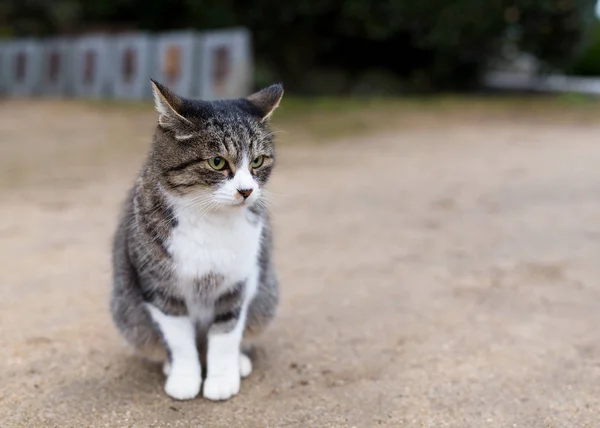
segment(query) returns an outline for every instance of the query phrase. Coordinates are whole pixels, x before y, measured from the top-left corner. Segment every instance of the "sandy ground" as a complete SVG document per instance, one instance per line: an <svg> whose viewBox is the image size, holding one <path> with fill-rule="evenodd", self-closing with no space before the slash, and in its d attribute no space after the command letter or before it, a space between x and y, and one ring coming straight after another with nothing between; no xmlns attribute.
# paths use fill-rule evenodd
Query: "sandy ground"
<svg viewBox="0 0 600 428"><path fill-rule="evenodd" d="M279 317L254 353L255 370L237 397L225 403L172 401L164 394L161 369L130 357L112 326L107 305L110 286L109 245L119 205L139 166L154 118L151 112L120 113L59 103L5 103L0 105L0 163L2 167L0 222L0 427L327 427L600 427L600 180L600 125L494 120L473 123L466 119L451 126L417 126L400 132L353 138L317 146L311 143L283 146L274 180L277 259L283 291Z"/></svg>

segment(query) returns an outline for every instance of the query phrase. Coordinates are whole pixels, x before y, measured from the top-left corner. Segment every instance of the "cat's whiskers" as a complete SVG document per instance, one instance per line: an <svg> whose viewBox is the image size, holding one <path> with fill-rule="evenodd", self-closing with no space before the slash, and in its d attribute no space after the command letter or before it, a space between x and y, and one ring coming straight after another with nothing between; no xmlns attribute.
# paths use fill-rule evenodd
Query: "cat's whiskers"
<svg viewBox="0 0 600 428"><path fill-rule="evenodd" d="M231 198L228 198L225 193L219 191L209 194L205 194L186 200L182 207L185 210L201 217L206 215L213 211L221 205L226 205L230 202Z"/></svg>
<svg viewBox="0 0 600 428"><path fill-rule="evenodd" d="M261 189L261 192L268 195L279 196L283 195L281 193L277 193L267 189Z"/></svg>
<svg viewBox="0 0 600 428"><path fill-rule="evenodd" d="M233 204L231 203L236 201L234 199L226 192L219 190L218 190L214 193L214 197L217 202L220 203L228 205Z"/></svg>
<svg viewBox="0 0 600 428"><path fill-rule="evenodd" d="M216 203L218 202L212 201L201 211L200 216L204 216L211 212L213 210L220 204Z"/></svg>
<svg viewBox="0 0 600 428"><path fill-rule="evenodd" d="M266 141L270 140L274 138L276 133L274 132L269 132L257 140L257 143L260 144Z"/></svg>
<svg viewBox="0 0 600 428"><path fill-rule="evenodd" d="M271 206L275 206L278 204L277 203L272 196L275 195L270 192L265 190L263 190L260 197L257 202L261 203L265 208L267 208Z"/></svg>
<svg viewBox="0 0 600 428"><path fill-rule="evenodd" d="M193 213L199 212L202 217L204 215L213 209L218 205L212 198L207 198L185 205L184 209L189 212L195 212Z"/></svg>
<svg viewBox="0 0 600 428"><path fill-rule="evenodd" d="M204 199L200 199L188 202L186 200L186 203L182 204L182 207L187 210L192 209L199 207L201 207L212 202L212 198L202 198Z"/></svg>
<svg viewBox="0 0 600 428"><path fill-rule="evenodd" d="M260 199L256 201L256 205L265 209L269 209L267 202L261 199Z"/></svg>
<svg viewBox="0 0 600 428"><path fill-rule="evenodd" d="M172 221L176 219L176 213L172 210L169 215L167 215L163 218L158 220L159 223L163 224L167 224L167 225L172 223ZM145 216L150 217L154 217L154 214L158 213L160 210L164 210L164 209L161 205L157 204L156 204L154 208L145 213ZM133 227L139 227L139 223L137 220L136 223L132 224ZM153 242L155 242L159 239L156 236L154 239L153 237Z"/></svg>

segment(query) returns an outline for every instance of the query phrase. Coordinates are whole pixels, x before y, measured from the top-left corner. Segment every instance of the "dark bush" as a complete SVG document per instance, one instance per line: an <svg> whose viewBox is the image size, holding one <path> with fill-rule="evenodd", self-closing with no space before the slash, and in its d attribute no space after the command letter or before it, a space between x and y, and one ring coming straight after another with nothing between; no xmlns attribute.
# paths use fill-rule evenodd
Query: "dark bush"
<svg viewBox="0 0 600 428"><path fill-rule="evenodd" d="M593 40L591 42L579 57L578 57L570 71L573 74L583 76L600 76L600 21L595 24Z"/></svg>
<svg viewBox="0 0 600 428"><path fill-rule="evenodd" d="M278 3L273 0L258 0L252 9L238 16L237 22L244 22L254 30L258 51L261 57L297 88L311 86L304 77L311 68L343 68L351 76L357 76L371 69L388 69L403 79L411 86L421 90L470 87L488 62L500 53L504 43L509 39L518 47L537 56L550 67L567 67L588 35L593 23L595 0L392 0L302 1Z"/></svg>

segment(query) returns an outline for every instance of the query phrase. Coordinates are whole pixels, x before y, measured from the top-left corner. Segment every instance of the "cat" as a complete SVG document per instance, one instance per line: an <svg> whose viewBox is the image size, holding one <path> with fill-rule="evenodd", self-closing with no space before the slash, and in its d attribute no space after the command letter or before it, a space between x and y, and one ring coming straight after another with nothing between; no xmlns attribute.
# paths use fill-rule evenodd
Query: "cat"
<svg viewBox="0 0 600 428"><path fill-rule="evenodd" d="M212 400L227 400L239 392L241 379L252 372L252 361L241 350L242 340L262 332L275 315L279 298L278 281L272 261L272 235L264 191L275 164L274 136L269 127L269 119L283 97L283 86L277 83L245 98L209 102L184 98L152 79L155 106L158 113L158 121L149 155L126 201L113 242L113 287L110 305L115 325L128 344L141 356L164 362L163 369L166 376L165 391L170 397L180 400L192 399L199 395L203 382L203 397ZM205 379L202 383L201 350L207 347Z"/></svg>

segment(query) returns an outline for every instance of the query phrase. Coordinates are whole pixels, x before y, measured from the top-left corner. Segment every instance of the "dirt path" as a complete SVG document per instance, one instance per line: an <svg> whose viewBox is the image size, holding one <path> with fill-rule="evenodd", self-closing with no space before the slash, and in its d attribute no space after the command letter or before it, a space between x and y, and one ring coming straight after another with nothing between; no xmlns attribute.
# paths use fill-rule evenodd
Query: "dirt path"
<svg viewBox="0 0 600 428"><path fill-rule="evenodd" d="M284 147L271 190L277 195L273 209L277 228L277 262L284 288L278 321L261 341L255 356L255 373L243 383L240 395L226 403L172 401L162 392L163 378L158 367L144 365L128 355L111 324L107 308L110 275L108 249L119 203L137 168L148 132L138 133L154 121L150 112L127 118L90 111L62 111L60 105L16 109L8 104L0 105L0 155L3 159L0 217L0 426L46 427L268 427L597 427L600 422L600 226L600 126L559 124L459 123L445 130L416 129L388 136L368 137L320 146Z"/></svg>

